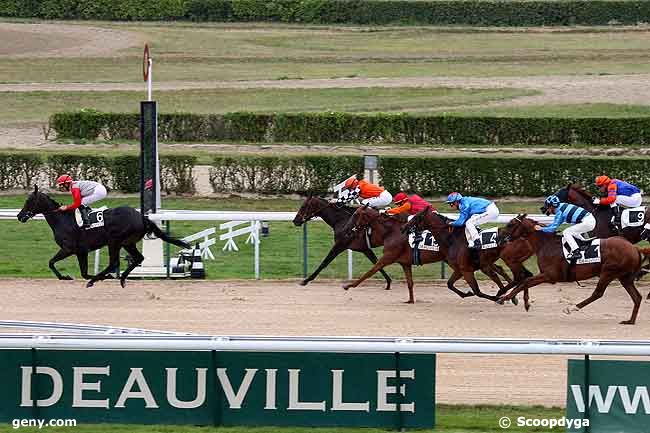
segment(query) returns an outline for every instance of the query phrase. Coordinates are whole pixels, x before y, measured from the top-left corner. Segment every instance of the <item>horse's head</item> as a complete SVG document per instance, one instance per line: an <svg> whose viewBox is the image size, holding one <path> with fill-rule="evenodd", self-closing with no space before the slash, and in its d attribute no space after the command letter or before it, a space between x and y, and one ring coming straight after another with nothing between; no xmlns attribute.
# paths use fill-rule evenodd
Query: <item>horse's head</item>
<svg viewBox="0 0 650 433"><path fill-rule="evenodd" d="M300 226L311 219L317 216L323 209L329 205L328 201L320 197L309 194L293 220L294 225Z"/></svg>
<svg viewBox="0 0 650 433"><path fill-rule="evenodd" d="M509 222L506 226L499 229L498 231L499 243L502 245L510 241L525 237L529 234L534 231L535 222L527 217L527 214L519 214Z"/></svg>
<svg viewBox="0 0 650 433"><path fill-rule="evenodd" d="M436 233L447 228L447 218L439 214L432 211L431 207L428 207L414 216L402 228L402 232L405 233L414 230L420 231L429 230L433 233Z"/></svg>
<svg viewBox="0 0 650 433"><path fill-rule="evenodd" d="M371 224L372 220L376 219L380 215L378 211L365 205L365 206L358 207L343 228L343 232L348 235L354 235L364 230Z"/></svg>
<svg viewBox="0 0 650 433"><path fill-rule="evenodd" d="M45 194L39 191L37 186L35 184L34 190L27 198L23 207L17 216L18 220L23 223L27 221L34 216L41 213L47 213L52 211L58 207L58 204L51 199Z"/></svg>

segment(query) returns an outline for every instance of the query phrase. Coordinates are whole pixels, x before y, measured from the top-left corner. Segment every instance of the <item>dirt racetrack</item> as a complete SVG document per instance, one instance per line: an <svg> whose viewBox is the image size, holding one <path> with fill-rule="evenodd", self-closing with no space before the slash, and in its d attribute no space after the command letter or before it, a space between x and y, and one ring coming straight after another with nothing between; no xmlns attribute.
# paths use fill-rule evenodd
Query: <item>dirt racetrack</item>
<svg viewBox="0 0 650 433"><path fill-rule="evenodd" d="M533 305L529 313L513 305L500 306L473 298L462 300L447 290L443 282L416 281L416 305L403 304L407 296L404 282L395 282L393 291L385 291L377 281L347 292L341 289L340 281L318 281L305 288L292 281L130 281L124 290L114 281L100 283L90 290L81 281L0 279L0 294L6 301L0 305L0 319L85 323L214 334L420 336L626 339L650 339L650 321L648 305L643 303L636 326L619 326L618 321L629 318L632 303L620 285L612 284L603 298L582 311L568 315L562 310L588 296L596 281L587 281L582 289L573 284L540 286L532 291ZM498 356L441 354L438 361L437 400L442 403L536 404L564 406L566 385L566 356ZM638 286L645 298L650 286L642 284ZM482 283L487 291L495 291L486 283Z"/></svg>

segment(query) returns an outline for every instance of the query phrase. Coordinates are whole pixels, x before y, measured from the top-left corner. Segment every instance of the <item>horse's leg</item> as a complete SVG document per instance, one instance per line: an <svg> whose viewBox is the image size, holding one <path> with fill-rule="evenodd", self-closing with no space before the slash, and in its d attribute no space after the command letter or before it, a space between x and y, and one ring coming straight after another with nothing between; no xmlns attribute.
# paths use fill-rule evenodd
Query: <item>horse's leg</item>
<svg viewBox="0 0 650 433"><path fill-rule="evenodd" d="M321 271L325 268L342 252L346 249L346 246L336 242L330 250L328 254L315 271L308 277L301 282L300 285L307 285L310 281L314 280Z"/></svg>
<svg viewBox="0 0 650 433"><path fill-rule="evenodd" d="M519 282L517 286L508 294L499 298L498 303L502 303L506 301L510 300L515 296L522 291L526 291L525 296L529 288L544 283L546 280L546 276L542 273L538 274L538 275L528 278L522 282Z"/></svg>
<svg viewBox="0 0 650 433"><path fill-rule="evenodd" d="M119 264L119 252L121 248L120 244L116 243L111 243L108 245L109 255L109 262L108 266L99 273L90 279L85 287L92 287L96 281L99 281L105 279L107 274L114 270Z"/></svg>
<svg viewBox="0 0 650 433"><path fill-rule="evenodd" d="M620 324L628 324L632 325L635 324L642 298L634 283L634 276L627 276L629 277L619 278L619 282L621 283L628 293L632 300L634 304L633 310L630 319L626 321L621 321Z"/></svg>
<svg viewBox="0 0 650 433"><path fill-rule="evenodd" d="M495 296L497 298L498 298L507 292L502 282L497 274L497 268L501 269L501 272L505 273L501 267L492 263L491 265L486 265L481 268L481 271L489 277L497 285L499 289ZM512 299L512 303L515 305L519 304L516 297Z"/></svg>
<svg viewBox="0 0 650 433"><path fill-rule="evenodd" d="M94 277L94 275L88 274L88 254L86 253L78 253L76 254L81 274L84 279L88 280Z"/></svg>
<svg viewBox="0 0 650 433"><path fill-rule="evenodd" d="M131 260L129 261L129 265L124 272L120 275L120 283L123 289L125 287L125 283L128 276L133 269L141 264L144 260L144 256L138 250L136 245L131 244L125 245L123 247L131 257Z"/></svg>
<svg viewBox="0 0 650 433"><path fill-rule="evenodd" d="M347 290L352 287L356 287L364 281L386 266L391 264L395 262L395 257L387 258L385 253L370 270L366 272L363 276L356 280L351 282L344 285L343 286L344 289Z"/></svg>
<svg viewBox="0 0 650 433"><path fill-rule="evenodd" d="M374 265L377 261L378 259L374 252L370 249L369 249L362 251ZM388 274L387 274L383 268L379 270L379 271L385 279L386 281L386 285L385 290L390 290L390 285L391 287L392 280Z"/></svg>
<svg viewBox="0 0 650 433"><path fill-rule="evenodd" d="M598 282L592 294L586 299L576 305L577 309L581 309L600 298L603 296L605 291L608 286L615 278L615 277L607 273L603 273L605 274L601 274Z"/></svg>
<svg viewBox="0 0 650 433"><path fill-rule="evenodd" d="M409 292L409 300L405 303L409 303L411 304L415 303L414 292L413 288L414 284L412 274L412 269L411 265L401 263L407 282L407 284Z"/></svg>
<svg viewBox="0 0 650 433"><path fill-rule="evenodd" d="M501 266L496 264L493 264L494 270L499 276L503 277L505 281L509 284L512 283L513 280Z"/></svg>
<svg viewBox="0 0 650 433"><path fill-rule="evenodd" d="M74 280L70 275L62 275L55 266L55 263L68 257L73 253L61 249L50 259L48 264L50 268L59 280Z"/></svg>
<svg viewBox="0 0 650 433"><path fill-rule="evenodd" d="M474 296L474 294L472 291L464 292L461 291L454 286L454 283L462 277L462 273L454 268L454 271L447 281L447 285L448 289L455 293L462 298Z"/></svg>
<svg viewBox="0 0 650 433"><path fill-rule="evenodd" d="M475 278L473 271L463 271L463 277L470 287L476 296L494 301L496 302L498 298L496 296L488 295L482 292L479 287L478 283Z"/></svg>

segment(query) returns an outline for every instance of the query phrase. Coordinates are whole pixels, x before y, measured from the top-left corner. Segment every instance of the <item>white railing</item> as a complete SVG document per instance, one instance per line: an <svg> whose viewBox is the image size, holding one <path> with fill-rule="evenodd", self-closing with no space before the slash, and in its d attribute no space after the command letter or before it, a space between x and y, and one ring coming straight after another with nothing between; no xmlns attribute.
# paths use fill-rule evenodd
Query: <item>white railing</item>
<svg viewBox="0 0 650 433"><path fill-rule="evenodd" d="M515 339L473 338L386 337L314 337L238 336L104 335L50 335L0 334L0 348L31 349L58 349L175 350L256 351L313 352L380 353L449 353L583 355L650 356L650 341L644 340Z"/></svg>

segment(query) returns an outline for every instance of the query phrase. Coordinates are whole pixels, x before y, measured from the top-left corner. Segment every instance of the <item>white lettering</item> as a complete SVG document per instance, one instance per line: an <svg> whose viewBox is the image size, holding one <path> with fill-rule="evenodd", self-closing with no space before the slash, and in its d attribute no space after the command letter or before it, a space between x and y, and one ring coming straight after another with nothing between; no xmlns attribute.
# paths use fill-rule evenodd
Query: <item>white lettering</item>
<svg viewBox="0 0 650 433"><path fill-rule="evenodd" d="M191 409L199 407L205 402L206 392L206 378L207 368L196 368L197 376L196 396L194 400L190 401L182 401L177 398L177 368L166 368L167 374L167 399L172 407L183 409Z"/></svg>
<svg viewBox="0 0 650 433"><path fill-rule="evenodd" d="M288 369L289 377L289 401L288 410L314 410L325 411L326 409L325 401L317 402L299 402L299 379L300 369Z"/></svg>
<svg viewBox="0 0 650 433"><path fill-rule="evenodd" d="M598 412L603 413L608 413L610 409L617 390L619 386L608 386L606 395L604 399L598 385L589 385L589 408L595 402ZM585 413L585 404L581 385L571 385L570 387L576 406L577 411L580 413Z"/></svg>
<svg viewBox="0 0 650 433"><path fill-rule="evenodd" d="M246 396L252 381L258 369L245 369L245 374L241 384L237 392L235 393L228 377L226 368L217 368L217 375L222 386L222 388L227 399L231 409L240 409L243 402Z"/></svg>
<svg viewBox="0 0 650 433"><path fill-rule="evenodd" d="M131 372L123 388L115 406L121 408L125 407L126 400L133 398L139 398L145 400L145 408L157 408L159 407L154 399L150 389L142 372L142 368L130 368ZM133 391L133 387L136 383L140 391Z"/></svg>
<svg viewBox="0 0 650 433"><path fill-rule="evenodd" d="M627 386L618 386L619 393L621 397L622 402L624 409L627 414L636 414L638 410L639 402L643 400L643 407L645 414L650 414L650 397L648 393L647 387L643 386L639 386L635 387L634 395L630 402L630 398Z"/></svg>
<svg viewBox="0 0 650 433"><path fill-rule="evenodd" d="M370 412L370 405L369 401L357 403L349 403L343 402L343 374L344 370L332 370L333 390L333 396L332 411L361 411Z"/></svg>
<svg viewBox="0 0 650 433"><path fill-rule="evenodd" d="M388 386L388 379L397 377L396 370L377 370L377 376L378 380L377 385L377 411L397 411L396 404L386 402L388 394L396 394L397 390L395 386ZM415 412L415 402L403 403L400 406L400 412ZM403 378L415 379L415 371L413 370L400 370L400 377ZM406 384L401 384L399 392L402 396L406 396Z"/></svg>
<svg viewBox="0 0 650 433"><path fill-rule="evenodd" d="M57 403L61 397L63 392L63 381L59 372L52 368L37 366L35 370L35 374L46 374L51 378L53 385L52 394L48 398L36 401L36 406L41 407L46 407L51 406ZM21 407L31 407L33 403L31 394L32 366L21 367L22 373Z"/></svg>
<svg viewBox="0 0 650 433"><path fill-rule="evenodd" d="M83 391L92 391L101 392L101 381L93 382L84 382L84 374L105 375L110 375L110 366L105 367L73 367L73 400L72 407L82 407L109 408L109 399L97 400L83 400Z"/></svg>
<svg viewBox="0 0 650 433"><path fill-rule="evenodd" d="M276 381L277 369L266 369L266 403L264 409L274 410L278 408L276 408Z"/></svg>

